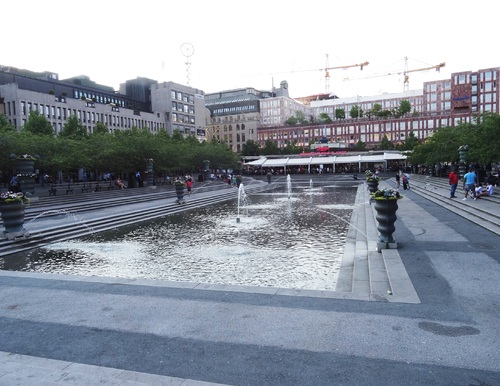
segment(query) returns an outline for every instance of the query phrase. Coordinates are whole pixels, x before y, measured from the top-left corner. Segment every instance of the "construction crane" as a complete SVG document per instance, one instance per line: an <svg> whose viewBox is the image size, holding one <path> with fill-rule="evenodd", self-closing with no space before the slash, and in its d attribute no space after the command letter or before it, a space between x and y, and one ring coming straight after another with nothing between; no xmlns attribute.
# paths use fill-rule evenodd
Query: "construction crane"
<svg viewBox="0 0 500 386"><path fill-rule="evenodd" d="M370 63L366 61L362 63L358 64L346 65L342 66L330 67L329 66L328 54L326 54L326 65L324 70L325 72L325 93L329 93L330 89L330 77L329 70L340 69L345 69L355 67L360 67L360 70L363 70L363 67L368 65ZM321 72L324 69L320 69Z"/></svg>
<svg viewBox="0 0 500 386"><path fill-rule="evenodd" d="M325 86L325 93L329 93L330 84L329 79L330 81L330 75L329 71L339 69L346 69L356 67L360 67L360 70L364 70L362 69L370 63L367 61L361 63L348 65L329 67L328 54L326 54L326 64L325 68L315 69L311 69L299 70L280 72L268 74L269 75L287 74L291 73L306 72L310 72L317 71L324 72Z"/></svg>
<svg viewBox="0 0 500 386"><path fill-rule="evenodd" d="M403 91L407 92L409 88L409 73L414 72L431 70L435 68L438 73L442 67L445 67L445 62L436 65L420 68L408 70L408 59L409 58L405 57L405 66L403 71L377 74L370 75L365 77L355 78L344 78L344 81L355 80L367 79L386 76L399 75L403 75L404 82Z"/></svg>

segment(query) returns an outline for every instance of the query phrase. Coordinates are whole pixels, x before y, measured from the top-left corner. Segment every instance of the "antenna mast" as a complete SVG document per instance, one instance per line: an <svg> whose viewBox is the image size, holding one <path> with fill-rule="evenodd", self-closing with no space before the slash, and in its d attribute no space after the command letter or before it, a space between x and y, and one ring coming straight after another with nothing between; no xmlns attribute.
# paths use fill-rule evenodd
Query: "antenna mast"
<svg viewBox="0 0 500 386"><path fill-rule="evenodd" d="M191 65L190 58L194 53L194 48L192 44L190 43L183 43L180 48L182 55L186 57L186 63L185 61L186 69L186 84L189 88L190 85L191 70L190 72Z"/></svg>

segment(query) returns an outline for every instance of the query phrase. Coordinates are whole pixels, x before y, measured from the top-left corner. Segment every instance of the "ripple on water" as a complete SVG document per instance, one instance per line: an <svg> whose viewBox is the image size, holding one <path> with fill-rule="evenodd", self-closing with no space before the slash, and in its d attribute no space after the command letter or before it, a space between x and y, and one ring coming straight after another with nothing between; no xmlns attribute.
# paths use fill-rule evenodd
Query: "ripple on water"
<svg viewBox="0 0 500 386"><path fill-rule="evenodd" d="M339 189L324 189L317 196L294 192L290 199L283 194L247 195L247 207L240 207L240 222L236 222L237 204L236 200L173 215L161 219L100 234L94 238L57 243L29 252L16 262L18 270L133 278L143 278L225 284L269 286L310 289L334 289L342 257L356 190L343 188Z"/></svg>

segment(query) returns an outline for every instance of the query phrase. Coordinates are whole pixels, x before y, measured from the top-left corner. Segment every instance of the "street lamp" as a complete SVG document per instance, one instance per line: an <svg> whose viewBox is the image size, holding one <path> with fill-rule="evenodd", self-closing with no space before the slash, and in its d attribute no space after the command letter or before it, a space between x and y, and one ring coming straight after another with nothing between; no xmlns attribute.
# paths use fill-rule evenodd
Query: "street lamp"
<svg viewBox="0 0 500 386"><path fill-rule="evenodd" d="M468 145L463 145L458 148L459 153L459 177L460 179L464 177L466 170L466 154L469 148Z"/></svg>

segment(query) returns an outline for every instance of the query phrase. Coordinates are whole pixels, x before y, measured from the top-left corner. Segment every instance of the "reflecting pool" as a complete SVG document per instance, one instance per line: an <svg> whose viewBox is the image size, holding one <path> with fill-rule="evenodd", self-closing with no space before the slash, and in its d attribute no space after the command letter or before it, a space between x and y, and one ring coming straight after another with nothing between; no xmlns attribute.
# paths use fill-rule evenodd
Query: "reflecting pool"
<svg viewBox="0 0 500 386"><path fill-rule="evenodd" d="M195 209L137 225L122 228L83 239L55 243L45 247L0 259L0 268L9 270L132 278L141 278L223 284L282 287L289 288L334 290L353 208L357 187L316 186L292 187L291 195L286 185L272 191L258 194L246 194L245 199L235 200Z"/></svg>

